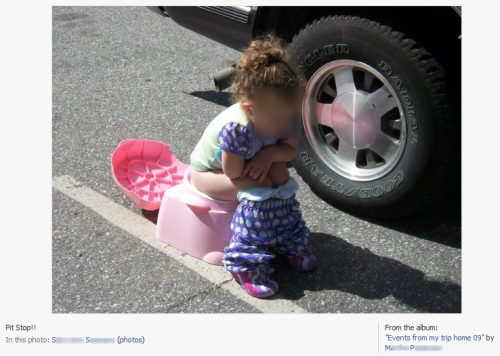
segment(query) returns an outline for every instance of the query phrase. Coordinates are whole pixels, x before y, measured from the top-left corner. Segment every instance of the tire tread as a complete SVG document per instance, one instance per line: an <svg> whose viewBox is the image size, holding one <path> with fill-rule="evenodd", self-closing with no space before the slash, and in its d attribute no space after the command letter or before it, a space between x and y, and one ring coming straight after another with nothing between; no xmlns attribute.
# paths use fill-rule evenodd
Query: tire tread
<svg viewBox="0 0 500 356"><path fill-rule="evenodd" d="M435 106L438 120L439 140L438 156L434 159L434 163L429 171L428 177L421 189L426 194L419 194L417 198L406 204L403 209L393 209L395 217L408 215L421 210L440 198L449 190L447 179L452 172L456 174L456 159L454 159L454 153L457 142L457 138L450 115L450 106L447 96L446 78L447 73L435 58L424 48L420 46L413 40L404 34L378 22L371 20L367 17L354 15L329 15L315 20L300 30L293 38L289 46L291 52L303 36L308 36L310 32L314 31L324 24L330 22L356 24L363 26L385 37L399 47L407 56L413 60L421 73L430 91L433 102ZM304 179L304 172L296 168L297 173Z"/></svg>

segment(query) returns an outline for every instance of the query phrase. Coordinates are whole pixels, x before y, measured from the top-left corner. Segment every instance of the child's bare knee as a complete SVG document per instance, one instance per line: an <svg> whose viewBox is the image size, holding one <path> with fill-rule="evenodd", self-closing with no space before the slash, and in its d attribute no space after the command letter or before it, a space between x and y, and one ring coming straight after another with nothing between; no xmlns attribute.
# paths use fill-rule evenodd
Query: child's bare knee
<svg viewBox="0 0 500 356"><path fill-rule="evenodd" d="M261 184L262 184L262 187L271 187L273 186L273 182L271 178L267 175Z"/></svg>
<svg viewBox="0 0 500 356"><path fill-rule="evenodd" d="M272 187L273 182L270 176L268 175L262 180L264 181L260 182L259 181L252 178L250 178L251 180L252 181L248 184L252 187Z"/></svg>
<svg viewBox="0 0 500 356"><path fill-rule="evenodd" d="M276 162L272 164L268 174L268 177L270 177L272 183L272 187L277 187L286 183L290 177L290 175L289 171L284 162Z"/></svg>

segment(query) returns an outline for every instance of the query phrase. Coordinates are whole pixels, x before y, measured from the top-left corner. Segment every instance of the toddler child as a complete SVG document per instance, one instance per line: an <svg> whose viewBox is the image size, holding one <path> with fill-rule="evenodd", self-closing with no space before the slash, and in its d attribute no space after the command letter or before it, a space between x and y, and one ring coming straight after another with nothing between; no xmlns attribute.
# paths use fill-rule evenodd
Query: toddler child
<svg viewBox="0 0 500 356"><path fill-rule="evenodd" d="M299 204L295 197L298 185L287 169L286 163L296 157L298 145L291 128L299 113L304 85L304 80L288 62L284 41L273 35L269 34L261 39L252 41L235 66L237 71L233 83L233 98L235 103L221 113L208 125L190 157L192 184L200 191L214 198L224 200L238 200L240 204L234 214L231 225L232 239L224 250L223 265L248 294L260 298L272 296L278 289L277 283L271 276L273 271L268 262L276 257L275 253L285 254L292 267L299 271L310 271L316 267L316 259L311 251L308 228L302 217Z"/></svg>

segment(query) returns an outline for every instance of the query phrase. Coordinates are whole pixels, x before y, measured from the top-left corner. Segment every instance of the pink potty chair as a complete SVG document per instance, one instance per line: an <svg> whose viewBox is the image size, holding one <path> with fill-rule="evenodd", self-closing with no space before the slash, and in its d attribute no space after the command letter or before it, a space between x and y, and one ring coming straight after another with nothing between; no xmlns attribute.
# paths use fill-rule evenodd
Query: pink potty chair
<svg viewBox="0 0 500 356"><path fill-rule="evenodd" d="M156 141L144 140L123 140L113 154L111 160L114 180L120 189L131 199L142 208L146 210L159 210L156 233L158 239L188 254L212 264L222 265L223 252L232 236L230 226L233 214L239 204L238 201L223 201L212 198L198 191L191 183L190 167L179 161L171 153L168 145Z"/></svg>
<svg viewBox="0 0 500 356"><path fill-rule="evenodd" d="M111 162L114 181L123 192L133 201L143 209L148 210L158 210L165 191L170 188L181 183L184 173L188 166L178 160L171 153L169 146L160 142L155 141L130 139L121 141L119 145L112 154Z"/></svg>
<svg viewBox="0 0 500 356"><path fill-rule="evenodd" d="M191 183L191 168L187 168L182 183L167 190L164 195L158 216L157 231L157 237L162 241L180 250L211 264L222 265L222 260L224 247L228 245L232 235L230 225L234 212L239 205L239 201L225 201L212 198L198 191Z"/></svg>

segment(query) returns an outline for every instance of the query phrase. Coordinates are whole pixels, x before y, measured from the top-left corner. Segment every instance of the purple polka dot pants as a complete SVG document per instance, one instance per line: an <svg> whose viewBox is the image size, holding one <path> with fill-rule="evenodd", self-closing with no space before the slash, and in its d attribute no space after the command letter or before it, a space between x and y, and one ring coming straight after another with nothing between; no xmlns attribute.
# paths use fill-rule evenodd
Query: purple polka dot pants
<svg viewBox="0 0 500 356"><path fill-rule="evenodd" d="M224 250L223 264L229 272L236 273L253 272L257 270L264 274L272 273L268 262L277 256L269 250L270 247L277 252L290 256L300 255L310 247L309 236L310 232L302 217L300 207L294 195L288 199L272 198L261 201L254 201L246 199L242 199L232 219L231 227L233 234L229 244Z"/></svg>

